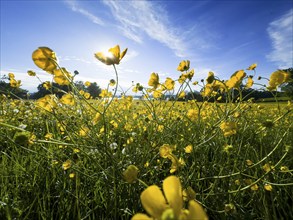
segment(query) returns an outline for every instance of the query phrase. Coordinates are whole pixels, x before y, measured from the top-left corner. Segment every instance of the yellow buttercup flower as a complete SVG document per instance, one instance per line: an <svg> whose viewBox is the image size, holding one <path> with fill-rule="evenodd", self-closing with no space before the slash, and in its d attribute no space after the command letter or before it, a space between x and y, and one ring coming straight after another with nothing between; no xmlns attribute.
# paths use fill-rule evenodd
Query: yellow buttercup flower
<svg viewBox="0 0 293 220"><path fill-rule="evenodd" d="M69 178L73 179L76 175L74 174L76 173L70 173L69 176Z"/></svg>
<svg viewBox="0 0 293 220"><path fill-rule="evenodd" d="M100 121L102 119L102 115L98 112L97 112L92 120L93 125L97 124L99 120Z"/></svg>
<svg viewBox="0 0 293 220"><path fill-rule="evenodd" d="M100 52L96 53L95 52L95 57L99 60L107 65L112 65L116 64L118 65L123 57L124 57L127 51L127 47L121 54L120 51L120 47L121 46L117 45L112 48L109 49L107 53Z"/></svg>
<svg viewBox="0 0 293 220"><path fill-rule="evenodd" d="M52 86L51 82L47 81L43 83L42 86L47 90L49 90Z"/></svg>
<svg viewBox="0 0 293 220"><path fill-rule="evenodd" d="M253 64L246 69L248 70L253 70L257 67L257 63L255 63Z"/></svg>
<svg viewBox="0 0 293 220"><path fill-rule="evenodd" d="M12 73L9 73L8 76L9 79L14 79L15 77L16 76Z"/></svg>
<svg viewBox="0 0 293 220"><path fill-rule="evenodd" d="M44 136L46 140L52 139L53 138L53 134L52 133L48 133Z"/></svg>
<svg viewBox="0 0 293 220"><path fill-rule="evenodd" d="M67 161L63 162L62 167L64 170L68 170L72 165L70 160L65 160Z"/></svg>
<svg viewBox="0 0 293 220"><path fill-rule="evenodd" d="M248 88L252 87L252 86L254 82L251 76L249 76L247 80L246 86L244 87Z"/></svg>
<svg viewBox="0 0 293 220"><path fill-rule="evenodd" d="M125 171L123 173L123 177L126 182L131 183L135 182L137 179L137 177L139 170L135 165L129 165Z"/></svg>
<svg viewBox="0 0 293 220"><path fill-rule="evenodd" d="M185 94L184 90L183 92L182 90L178 96L178 98L184 98L186 94Z"/></svg>
<svg viewBox="0 0 293 220"><path fill-rule="evenodd" d="M282 70L278 70L274 72L273 72L270 77L269 83L268 90L275 90L277 87L278 86L286 82L289 82L290 80L290 73L287 72Z"/></svg>
<svg viewBox="0 0 293 220"><path fill-rule="evenodd" d="M184 149L186 154L187 152L188 154L192 152L193 148L193 146L191 145L186 146Z"/></svg>
<svg viewBox="0 0 293 220"><path fill-rule="evenodd" d="M167 90L173 90L175 86L175 81L168 77L167 77L164 85Z"/></svg>
<svg viewBox="0 0 293 220"><path fill-rule="evenodd" d="M254 184L250 187L252 191L257 191L259 188L257 184Z"/></svg>
<svg viewBox="0 0 293 220"><path fill-rule="evenodd" d="M160 89L156 90L153 92L153 97L156 98L161 98L163 95L162 90Z"/></svg>
<svg viewBox="0 0 293 220"><path fill-rule="evenodd" d="M113 79L111 79L109 84L110 86L114 86L116 83L117 82Z"/></svg>
<svg viewBox="0 0 293 220"><path fill-rule="evenodd" d="M99 96L103 98L110 97L112 96L112 92L107 91L109 90L103 89L100 94Z"/></svg>
<svg viewBox="0 0 293 220"><path fill-rule="evenodd" d="M189 109L187 113L187 117L192 121L195 122L197 120L198 116L198 111L195 109Z"/></svg>
<svg viewBox="0 0 293 220"><path fill-rule="evenodd" d="M75 99L73 95L69 93L65 94L61 97L60 101L61 103L73 106L75 103Z"/></svg>
<svg viewBox="0 0 293 220"><path fill-rule="evenodd" d="M15 80L14 78L10 78L10 86L14 88L19 88L21 85L21 80Z"/></svg>
<svg viewBox="0 0 293 220"><path fill-rule="evenodd" d="M163 193L157 185L152 185L145 189L141 194L140 198L143 206L146 211L151 217L145 214L139 213L135 214L132 218L132 220L141 220L160 219L164 220L171 219L197 219L204 220L209 219L200 204L193 200L189 201L189 205L188 210L183 208L183 202L182 187L179 178L175 176L168 176L163 182Z"/></svg>
<svg viewBox="0 0 293 220"><path fill-rule="evenodd" d="M252 161L248 159L247 161L246 159L246 164L249 166L253 165L253 162Z"/></svg>
<svg viewBox="0 0 293 220"><path fill-rule="evenodd" d="M228 137L232 135L236 134L237 130L237 126L235 122L222 122L220 126L220 127L223 132L225 137Z"/></svg>
<svg viewBox="0 0 293 220"><path fill-rule="evenodd" d="M162 158L167 158L171 153L172 155L172 152L173 148L169 145L168 144L164 144L160 147L159 151L160 155Z"/></svg>
<svg viewBox="0 0 293 220"><path fill-rule="evenodd" d="M36 106L48 111L52 112L57 106L57 97L54 95L47 95L41 98L36 101Z"/></svg>
<svg viewBox="0 0 293 220"><path fill-rule="evenodd" d="M268 184L265 184L264 187L264 189L268 191L272 191L273 189L272 185Z"/></svg>
<svg viewBox="0 0 293 220"><path fill-rule="evenodd" d="M47 47L39 47L38 49L33 52L32 57L33 60L36 65L40 68L50 73L52 73L57 67L57 59L56 55L54 51Z"/></svg>
<svg viewBox="0 0 293 220"><path fill-rule="evenodd" d="M71 80L72 80L73 77L72 76L65 68L60 68L62 69L57 69L53 71L54 76L54 80L57 84L62 85L69 85Z"/></svg>
<svg viewBox="0 0 293 220"><path fill-rule="evenodd" d="M34 71L30 70L26 72L29 74L27 75L32 76L36 76L36 73Z"/></svg>
<svg viewBox="0 0 293 220"><path fill-rule="evenodd" d="M188 60L184 60L180 62L177 68L177 70L183 72L183 71L187 71L190 67L190 61Z"/></svg>
<svg viewBox="0 0 293 220"><path fill-rule="evenodd" d="M206 82L210 84L214 81L215 77L214 78L214 73L213 72L209 72L208 75L207 79L206 77Z"/></svg>
<svg viewBox="0 0 293 220"><path fill-rule="evenodd" d="M247 74L243 71L245 70L240 70L238 71L237 71L233 74L232 75L229 80L225 83L228 88L228 89L237 88L239 87L243 79L246 75Z"/></svg>
<svg viewBox="0 0 293 220"><path fill-rule="evenodd" d="M157 89L159 85L159 77L157 73L152 73L148 82L148 85L154 87L152 88Z"/></svg>
<svg viewBox="0 0 293 220"><path fill-rule="evenodd" d="M87 81L83 84L87 87L91 85L92 84L88 81Z"/></svg>
<svg viewBox="0 0 293 220"><path fill-rule="evenodd" d="M90 93L86 92L82 95L86 98L84 99L90 99L91 97Z"/></svg>

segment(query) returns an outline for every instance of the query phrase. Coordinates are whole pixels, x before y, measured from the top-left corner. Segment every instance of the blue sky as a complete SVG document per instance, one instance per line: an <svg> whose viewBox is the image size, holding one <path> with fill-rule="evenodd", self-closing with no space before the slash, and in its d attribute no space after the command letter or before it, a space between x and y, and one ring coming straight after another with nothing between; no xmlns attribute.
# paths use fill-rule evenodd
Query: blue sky
<svg viewBox="0 0 293 220"><path fill-rule="evenodd" d="M38 80L27 75L28 70L35 70L42 81L51 80L51 76L35 66L31 58L32 52L40 46L46 46L55 51L59 59L59 65L66 68L71 72L78 70L80 74L75 78L78 80L96 82L104 89L110 79L114 78L113 67L104 65L94 57L94 53L105 50L119 44L122 50L127 47L128 51L118 68L120 84L124 91L132 85L132 81L141 83L146 86L151 72L159 73L162 83L167 76L177 80L180 74L176 69L180 61L188 59L195 70L194 80L199 80L205 78L210 70L222 79L227 79L237 70L244 69L254 63L258 64L257 75L267 77L278 68L288 68L293 66L293 0L235 0L226 1L222 0L188 1L137 1L85 1L67 0L25 1L1 0L1 60L0 64L1 76L10 72L14 73L17 79L22 80L22 88L27 89L32 92L37 91Z"/></svg>

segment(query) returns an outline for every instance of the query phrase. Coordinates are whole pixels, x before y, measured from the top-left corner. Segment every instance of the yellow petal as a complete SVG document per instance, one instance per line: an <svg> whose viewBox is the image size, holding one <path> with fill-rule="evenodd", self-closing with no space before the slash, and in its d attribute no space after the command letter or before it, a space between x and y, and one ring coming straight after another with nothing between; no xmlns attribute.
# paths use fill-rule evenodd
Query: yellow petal
<svg viewBox="0 0 293 220"><path fill-rule="evenodd" d="M189 213L187 219L200 220L208 220L208 217L201 205L193 200L192 200L190 201L189 202Z"/></svg>
<svg viewBox="0 0 293 220"><path fill-rule="evenodd" d="M255 63L253 64L246 69L248 70L254 70L257 66L257 64Z"/></svg>
<svg viewBox="0 0 293 220"><path fill-rule="evenodd" d="M168 206L167 207L166 201L164 197L162 192L158 186L154 185L153 185L151 186L150 186L142 192L140 197L141 199L142 204L147 213L153 217L159 219L164 211Z"/></svg>
<svg viewBox="0 0 293 220"><path fill-rule="evenodd" d="M109 49L108 51L113 54L113 56L117 57L118 59L120 56L120 47L121 46L118 45L114 46L115 47Z"/></svg>
<svg viewBox="0 0 293 220"><path fill-rule="evenodd" d="M254 82L252 78L252 77L249 76L247 80L246 87L247 88L253 87L252 86Z"/></svg>
<svg viewBox="0 0 293 220"><path fill-rule="evenodd" d="M113 63L110 57L107 57L103 54L105 53L99 52L97 53L95 53L95 57L100 61L106 64L107 65L112 65Z"/></svg>
<svg viewBox="0 0 293 220"><path fill-rule="evenodd" d="M126 48L120 55L120 60L124 57L128 49Z"/></svg>
<svg viewBox="0 0 293 220"><path fill-rule="evenodd" d="M174 211L176 217L178 217L181 211L183 204L182 190L180 181L178 177L174 176L168 176L163 182L163 190L166 198L170 206Z"/></svg>
<svg viewBox="0 0 293 220"><path fill-rule="evenodd" d="M272 191L273 187L272 189L272 185L268 184L267 184L264 186L265 190L270 191Z"/></svg>
<svg viewBox="0 0 293 220"><path fill-rule="evenodd" d="M152 218L150 218L150 217L146 215L141 213L138 213L134 215L131 219L132 220L152 220Z"/></svg>

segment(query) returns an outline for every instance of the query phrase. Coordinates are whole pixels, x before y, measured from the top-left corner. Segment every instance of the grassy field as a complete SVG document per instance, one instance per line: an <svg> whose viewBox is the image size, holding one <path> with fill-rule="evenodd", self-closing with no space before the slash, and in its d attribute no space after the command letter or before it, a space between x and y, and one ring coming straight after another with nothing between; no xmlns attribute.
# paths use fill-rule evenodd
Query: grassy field
<svg viewBox="0 0 293 220"><path fill-rule="evenodd" d="M122 218L128 219L135 213L142 210L139 197L145 186L138 181L127 183L122 176L129 165L134 165L139 169L138 178L148 185L156 184L161 186L161 181L169 175L175 175L180 178L183 188L192 188L195 192L195 199L205 207L210 219L290 219L292 215L292 151L292 107L285 104L260 104L248 103L227 105L214 103L141 101L133 101L127 98L113 102L105 114L98 114L84 102L80 102L75 106L60 106L52 112L40 111L33 102L2 99L1 120L1 193L0 215L2 219L112 219ZM226 137L220 127L223 121L234 121L237 125L236 134ZM160 156L161 146L167 146L171 149L176 161ZM102 112L104 107L101 103L96 103L97 108ZM194 115L188 115L189 109L196 110Z"/></svg>
<svg viewBox="0 0 293 220"><path fill-rule="evenodd" d="M151 215L157 219L187 219L193 211L202 212L201 208L192 209L192 204L200 204L210 219L293 219L292 143L293 144L292 103L263 103L243 102L240 97L237 103L227 101L227 103L186 101L161 101L148 98L138 101L127 95L118 100L110 92L110 87L102 92L104 99L91 100L73 87L73 92L65 93L61 99L49 95L36 101L16 100L1 96L0 121L0 219L131 219L137 212ZM168 204L159 205L159 193L162 185ZM165 184L171 180L170 176L175 176L181 181L171 186ZM158 208L163 208L157 213L150 211ZM151 90L138 89L147 93ZM176 203L171 202L173 198L177 198ZM155 82L148 85L155 87ZM113 89L117 91L117 83ZM183 97L179 90L178 96ZM209 84L212 79L206 79Z"/></svg>

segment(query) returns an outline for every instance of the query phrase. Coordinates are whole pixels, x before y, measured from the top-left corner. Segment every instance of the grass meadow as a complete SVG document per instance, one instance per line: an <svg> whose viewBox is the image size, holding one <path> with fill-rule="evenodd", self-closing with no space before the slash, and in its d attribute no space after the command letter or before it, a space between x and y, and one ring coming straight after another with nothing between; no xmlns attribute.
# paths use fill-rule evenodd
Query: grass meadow
<svg viewBox="0 0 293 220"><path fill-rule="evenodd" d="M145 97L140 100L134 100L132 96L125 94L119 99L115 96L118 92L119 76L115 67L127 52L119 54L117 47L109 50L115 57L108 58L96 53L98 59L108 65L113 65L117 79L109 81L109 86L101 91L101 99L92 99L85 93L75 88L70 74L56 64L54 53L48 48L40 48L33 55L33 59L37 66L51 74L55 82L72 87L71 91L58 98L52 94L35 101L12 99L5 95L1 95L0 119L0 219L131 219L137 213L144 213L140 219L164 219L190 219L191 214L195 209L199 214L203 209L209 219L293 219L293 173L292 146L293 142L292 103L286 102L256 103L252 101L242 101L240 85L250 78L239 71L224 83L219 80L211 73L203 83L203 91L206 101L184 100L184 91L193 88L192 75L188 62L178 64L179 79L160 81L158 74L152 74L147 87L137 83L132 89ZM159 206L159 196L154 191L148 190L148 201L142 192L155 184L160 188L168 176L176 176L180 182L179 191L172 192L177 201L173 203L167 186L162 186L166 199L164 206ZM209 102L209 97L225 93L226 101ZM269 89L283 82L279 76L269 80ZM172 102L159 99L167 92L171 93L176 97ZM232 102L233 90L239 90L238 97ZM200 208L192 209L190 201L195 201ZM179 81L179 89L174 89L175 81ZM10 75L10 83L14 80L16 76ZM157 212L157 207L165 207ZM254 71L254 67L247 71Z"/></svg>

